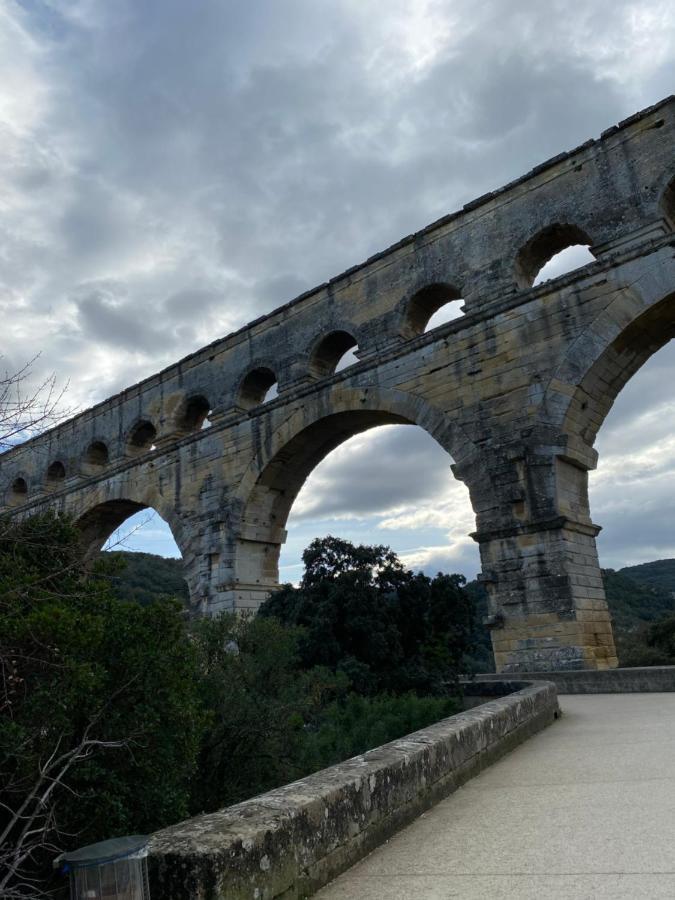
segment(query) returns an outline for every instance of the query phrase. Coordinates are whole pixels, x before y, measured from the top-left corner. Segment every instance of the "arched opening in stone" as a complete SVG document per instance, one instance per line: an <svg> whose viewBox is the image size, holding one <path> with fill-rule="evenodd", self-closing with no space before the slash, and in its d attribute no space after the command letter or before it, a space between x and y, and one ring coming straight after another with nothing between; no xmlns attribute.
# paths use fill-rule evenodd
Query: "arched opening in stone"
<svg viewBox="0 0 675 900"><path fill-rule="evenodd" d="M243 380L240 388L238 401L240 406L246 409L250 409L274 399L278 394L278 384L276 375L270 368L260 367L249 372Z"/></svg>
<svg viewBox="0 0 675 900"><path fill-rule="evenodd" d="M562 464L558 473L566 478L558 487L559 494L571 496L570 489L575 483L579 517L603 527L596 540L600 565L605 571L604 581L620 665L652 664L648 660L629 655L640 651L640 635L649 623L675 613L675 435L675 403L672 392L675 363L675 293L632 320L588 369L570 402L563 430L598 452L597 468L586 473ZM627 318L625 305L620 315Z"/></svg>
<svg viewBox="0 0 675 900"><path fill-rule="evenodd" d="M28 485L26 479L20 476L13 480L8 493L9 493L8 499L10 505L18 505L26 501L28 493Z"/></svg>
<svg viewBox="0 0 675 900"><path fill-rule="evenodd" d="M139 455L154 449L154 442L157 435L157 431L154 425L148 420L142 420L135 425L130 433L128 441L128 452L132 455Z"/></svg>
<svg viewBox="0 0 675 900"><path fill-rule="evenodd" d="M180 415L178 421L178 426L181 431L190 432L197 431L209 426L209 415L211 411L210 403L204 395L195 395L188 398Z"/></svg>
<svg viewBox="0 0 675 900"><path fill-rule="evenodd" d="M429 331L459 317L463 314L463 301L459 289L447 283L436 283L427 286L416 292L409 302L404 322L404 337L413 337Z"/></svg>
<svg viewBox="0 0 675 900"><path fill-rule="evenodd" d="M93 469L101 468L109 463L109 451L107 445L101 441L94 441L89 446L85 454L84 460L87 465Z"/></svg>
<svg viewBox="0 0 675 900"><path fill-rule="evenodd" d="M663 194L661 201L661 208L664 216L671 230L675 231L675 177L669 183Z"/></svg>
<svg viewBox="0 0 675 900"><path fill-rule="evenodd" d="M529 241L520 251L517 258L515 275L518 287L527 288L550 279L555 278L593 262L595 258L589 249L592 244L591 238L578 226L570 224L554 224L542 230Z"/></svg>
<svg viewBox="0 0 675 900"><path fill-rule="evenodd" d="M100 551L115 556L121 571L111 573L111 583L115 594L122 599L145 603L173 597L187 606L189 599L183 556L170 526L154 508L132 500L113 500L99 504L80 518L76 523L82 534L83 543L90 559L96 559Z"/></svg>
<svg viewBox="0 0 675 900"><path fill-rule="evenodd" d="M468 535L476 528L467 487L452 476L450 455L425 431L401 415L373 410L357 410L329 415L303 429L270 460L253 485L243 512L244 531L256 537L238 541L235 578L263 590L274 587L280 581L297 581L302 573L301 552L313 539L330 533L359 543L392 545L407 566L435 574L439 571L459 572L473 578L479 569L477 546ZM279 570L279 555L288 528L288 538ZM424 477L412 478L410 472L424 472Z"/></svg>
<svg viewBox="0 0 675 900"><path fill-rule="evenodd" d="M51 486L55 486L65 479L66 475L65 465L60 461L54 461L49 466L47 470L47 483Z"/></svg>
<svg viewBox="0 0 675 900"><path fill-rule="evenodd" d="M671 295L635 319L608 347L586 374L575 394L567 416L570 428L575 415L583 440L598 451L598 469L590 474L592 514L604 528L597 540L602 563L614 568L667 556L675 557L675 512L675 431L672 424L675 419L675 402L672 391L675 369L675 296Z"/></svg>
<svg viewBox="0 0 675 900"><path fill-rule="evenodd" d="M354 351L359 348L356 339L350 332L342 330L336 330L323 337L318 343L311 355L309 367L312 375L318 378L326 377L344 369L358 361Z"/></svg>
<svg viewBox="0 0 675 900"><path fill-rule="evenodd" d="M576 244L568 247L553 255L539 271L533 283L535 286L554 279L594 262L595 258L587 245Z"/></svg>
<svg viewBox="0 0 675 900"><path fill-rule="evenodd" d="M390 545L410 568L434 575L439 571L462 573L471 581L480 568L477 544L467 535L476 527L467 487L453 476L450 469L451 457L423 428L409 424L390 424L375 427L348 438L323 458L310 473L297 494L286 524L288 538L280 555L280 582L297 581L302 571L301 552L314 538L331 534L357 543ZM424 479L410 478L410 471L424 471Z"/></svg>

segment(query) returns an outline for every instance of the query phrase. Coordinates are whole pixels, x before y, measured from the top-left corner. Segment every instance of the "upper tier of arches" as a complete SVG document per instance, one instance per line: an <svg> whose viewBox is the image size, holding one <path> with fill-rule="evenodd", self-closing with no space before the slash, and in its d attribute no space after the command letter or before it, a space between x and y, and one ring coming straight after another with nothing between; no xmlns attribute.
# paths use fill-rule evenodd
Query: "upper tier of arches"
<svg viewBox="0 0 675 900"><path fill-rule="evenodd" d="M8 466L4 486L4 505L19 505L43 491L57 491L73 478L99 477L126 459L144 459L168 443L200 431L217 418L254 413L257 408L296 387L331 378L349 378L339 373L346 364L354 365L356 372L382 351L414 341L430 341L451 334L458 326L437 324L481 308L481 301L500 298L488 296L491 286L511 297L520 293L557 291L557 281L533 287L542 267L565 248L584 246L602 262L633 233L638 244L675 231L675 180L671 163L654 180L655 165L648 170L654 183L644 184L626 216L614 205L593 195L593 203L579 203L579 179L600 177L582 147L577 157L572 154L561 176L570 187L567 194L551 177L526 191L515 191L513 200L500 206L497 218L483 214L480 227L495 239L466 245L461 228L438 226L439 243L421 241L399 259L397 247L391 251L395 264L366 270L354 291L359 301L344 309L333 286L327 287L325 299L312 294L307 303L307 315L328 322L318 335L305 320L300 327L288 310L302 309L302 299L252 325L231 349L215 344L195 355L195 362L168 369L151 388L141 385L119 399L119 428L100 423L109 410L94 408L81 423L91 437L84 447L73 439L77 420L52 430L47 438L36 437L30 444L40 448L38 468L19 453ZM666 135L663 117L650 126L655 135ZM515 252L504 253L500 242L508 241ZM409 252L420 253L413 265ZM620 181L607 182L613 190ZM568 274L557 270L558 279Z"/></svg>

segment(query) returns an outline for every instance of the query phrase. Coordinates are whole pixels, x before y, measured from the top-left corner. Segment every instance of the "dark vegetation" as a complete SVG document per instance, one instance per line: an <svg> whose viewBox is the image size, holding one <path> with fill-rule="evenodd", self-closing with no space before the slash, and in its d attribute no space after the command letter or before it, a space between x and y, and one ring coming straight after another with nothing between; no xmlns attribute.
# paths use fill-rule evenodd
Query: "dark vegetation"
<svg viewBox="0 0 675 900"><path fill-rule="evenodd" d="M345 674L358 694L369 695L385 693L398 694L413 690L422 695L446 693L450 680L457 678L473 627L473 610L470 597L463 588L466 579L458 575L438 575L433 579L405 568L391 550L385 546L356 547L347 541L330 537L314 540L303 554L305 573L298 588L286 585L272 595L260 610L260 617L273 617L284 624L303 627L300 649L301 664L306 670L320 665L337 674Z"/></svg>
<svg viewBox="0 0 675 900"><path fill-rule="evenodd" d="M458 710L455 682L472 630L471 605L459 577L426 578L407 571L386 548L357 547L328 538L307 550L305 579L299 589L285 588L261 616L249 619L227 615L188 624L180 602L166 597L175 579L174 567L164 567L165 578L150 579L161 596L153 599L144 556L125 581L117 560L106 553L86 579L76 530L65 520L47 516L8 526L0 521L0 897L36 897L51 886L51 862L58 851L119 834L151 831L190 815L235 802L422 727Z"/></svg>
<svg viewBox="0 0 675 900"><path fill-rule="evenodd" d="M675 655L663 647L662 633L675 624L664 621L675 615L675 560L660 560L615 571L610 569L603 572L606 593L613 620L615 636L621 665L675 664ZM149 554L119 551L107 555L116 559L119 567L112 579L112 589L120 599L137 601L143 604L166 597L175 597L186 603L188 590L182 575L181 560L163 558ZM476 580L463 585L463 596L471 598L472 616L468 637L464 635L463 660L457 664L460 671L467 673L493 671L494 666L489 633L481 623L487 612L487 596L484 587ZM299 622L314 629L325 627L327 622L322 621L325 598L315 598L306 592L300 596L287 588L274 598L277 609L283 608L282 620ZM388 615L406 616L405 606L401 605L397 611L389 608ZM353 631L359 628L360 612L354 619ZM349 599L343 591L341 602L349 606ZM417 632L407 634L408 642L415 640ZM329 643L320 652L329 654ZM400 620L395 627L405 630ZM342 668L351 664L343 659ZM414 585L416 580L408 578L409 584ZM453 580L458 576L442 576Z"/></svg>
<svg viewBox="0 0 675 900"><path fill-rule="evenodd" d="M166 558L147 553L123 551L112 551L105 555L110 565L110 576L113 593L121 600L132 601L145 605L155 600L170 597L178 600L187 605L188 597L188 588L184 576L182 559Z"/></svg>
<svg viewBox="0 0 675 900"><path fill-rule="evenodd" d="M487 609L484 588L457 575L426 576L408 571L388 548L356 546L333 537L314 541L304 553L305 572L299 587L287 585L272 596L255 619L227 615L191 623L184 616L186 594L179 561L128 553L105 554L85 579L78 534L67 520L47 516L8 526L0 521L0 897L38 897L49 884L51 861L59 850L119 834L151 831L189 815L235 802L435 722L460 709L458 674L491 668L489 637L480 622ZM622 665L675 664L675 560L604 573Z"/></svg>
<svg viewBox="0 0 675 900"><path fill-rule="evenodd" d="M608 601L614 621L614 630L620 664L626 666L673 665L675 661L675 560L660 560L653 562L625 568L618 571L605 570L603 574Z"/></svg>
<svg viewBox="0 0 675 900"><path fill-rule="evenodd" d="M671 596L675 590L675 559L665 559L623 568L619 572L650 588L660 589Z"/></svg>

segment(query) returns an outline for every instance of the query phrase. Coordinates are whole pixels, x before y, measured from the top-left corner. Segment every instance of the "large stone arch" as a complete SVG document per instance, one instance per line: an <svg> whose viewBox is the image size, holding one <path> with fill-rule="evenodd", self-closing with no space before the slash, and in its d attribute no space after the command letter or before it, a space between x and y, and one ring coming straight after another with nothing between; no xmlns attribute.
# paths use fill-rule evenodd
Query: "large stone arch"
<svg viewBox="0 0 675 900"><path fill-rule="evenodd" d="M603 422L623 387L651 357L675 336L675 291L646 309L638 309L636 315L622 327L618 317L628 318L628 306L615 310L618 314L607 329L609 339L603 351L599 352L584 372L569 400L562 423L563 431L576 434L586 443L592 445Z"/></svg>
<svg viewBox="0 0 675 900"><path fill-rule="evenodd" d="M374 387L349 389L338 387L328 391L315 402L297 407L290 416L270 434L261 436L256 451L232 497L233 532L237 535L233 569L235 589L248 589L257 592L271 589L277 584L279 550L286 537L285 524L295 499L310 472L334 449L350 437L376 426L386 424L408 424L420 426L444 448L454 460L452 471L458 479L466 483L477 515L490 478L478 450L465 433L451 418L422 398L399 391Z"/></svg>
<svg viewBox="0 0 675 900"><path fill-rule="evenodd" d="M651 356L675 336L675 267L671 258L664 257L662 265L645 271L634 265L634 279L630 267L612 293L610 301L569 346L562 361L549 380L542 395L538 421L559 429L566 439L572 455L576 456L585 468L594 468L597 456L592 448L598 431L622 388Z"/></svg>
<svg viewBox="0 0 675 900"><path fill-rule="evenodd" d="M591 506L588 489L588 472L596 467L598 457L594 445L598 433L621 390L649 359L675 336L675 290L657 297L634 286L621 291L571 347L551 382L544 404L544 415L560 432L566 450L557 460L555 470L555 490L559 512L573 515L579 521L592 526Z"/></svg>
<svg viewBox="0 0 675 900"><path fill-rule="evenodd" d="M493 635L498 668L509 670L508 654L518 640L522 659L532 656L531 668L551 666L545 661L547 641L558 666L576 668L617 665L595 540L600 528L592 521L588 490L588 471L596 466L597 454L593 446L597 434L621 389L649 358L675 336L675 280L672 266L666 258L663 265L640 272L639 265L624 273L620 283L607 286L607 302L599 305L599 313L582 329L548 379L534 421L532 434L537 436L536 454L522 463L527 476L523 504L532 511L524 525L530 536L493 542L498 595L504 597L510 579L509 556L522 557L528 540L536 552L526 571L522 620L529 623L526 631L517 626L516 606L509 606L506 621ZM550 634L536 647L538 616L555 614L562 638ZM537 575L534 557L538 554L544 563ZM542 635L548 627L541 618Z"/></svg>
<svg viewBox="0 0 675 900"><path fill-rule="evenodd" d="M155 510L167 523L180 550L184 555L186 540L183 522L167 504L157 502L157 498L131 499L126 495L90 504L86 509L77 511L73 518L75 524L81 532L88 554L93 554L100 550L111 535L131 516L143 510Z"/></svg>
<svg viewBox="0 0 675 900"><path fill-rule="evenodd" d="M497 667L505 672L616 665L587 495L587 471L596 463L592 440L621 386L670 335L675 272L674 102L670 97L572 151L553 158L502 189L486 195L262 317L2 455L2 497L5 515L18 518L47 508L79 515L108 502L84 522L96 540L136 503L154 507L171 524L189 569L201 573L192 599L195 613L256 607L276 579L273 561L296 490L315 463L343 438L381 422L410 422L421 426L455 458L454 472L469 488L476 520ZM464 297L467 315L425 334L403 334L401 314L412 294L433 284L454 285ZM317 334L350 324L359 331L359 363L347 372L331 373L332 355L312 378L306 365ZM534 268L551 252L576 239L592 242L597 261L530 290ZM268 374L253 380L242 404L238 388L253 366L268 368L280 384L277 399L260 406ZM423 294L410 330L416 333L441 296L435 289ZM46 482L47 466L58 460L62 477ZM182 420L179 412L195 394L202 398ZM152 424L126 444L141 419ZM197 429L210 407L210 429ZM91 455L92 440L108 447ZM520 286L514 267L520 253Z"/></svg>
<svg viewBox="0 0 675 900"><path fill-rule="evenodd" d="M167 524L183 559L185 578L188 584L191 599L194 603L199 594L199 576L198 567L199 557L194 546L190 527L176 512L173 506L156 493L145 490L135 491L120 486L120 490L108 491L105 496L87 498L86 505L78 504L71 509L66 507L63 511L71 515L74 523L81 533L86 555L91 558L100 551L110 536L131 516L144 510L157 512Z"/></svg>

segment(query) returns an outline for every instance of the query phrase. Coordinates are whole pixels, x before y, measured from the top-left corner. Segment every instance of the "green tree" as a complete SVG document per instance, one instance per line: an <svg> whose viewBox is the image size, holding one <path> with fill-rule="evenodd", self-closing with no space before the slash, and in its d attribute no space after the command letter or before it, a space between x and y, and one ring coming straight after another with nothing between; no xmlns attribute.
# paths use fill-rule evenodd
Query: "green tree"
<svg viewBox="0 0 675 900"><path fill-rule="evenodd" d="M306 773L304 757L305 724L315 718L326 701L346 690L347 682L325 669L316 668L308 672L299 670L299 644L302 632L298 629L286 627L273 619L225 614L213 619L200 619L192 625L191 632L198 654L199 682L203 705L208 711L208 727L200 752L198 771L194 779L192 805L194 811L210 811L295 779Z"/></svg>
<svg viewBox="0 0 675 900"><path fill-rule="evenodd" d="M463 587L465 581L460 575L439 575L433 579L406 569L387 546L355 546L348 541L329 536L313 541L303 554L305 572L299 588L284 584L261 608L260 617L274 617L286 625L300 626L305 630L300 642L300 658L304 667L323 666L348 676L356 692L363 694L391 693L398 694L412 690L420 694L444 693L457 678L473 627L473 603Z"/></svg>
<svg viewBox="0 0 675 900"><path fill-rule="evenodd" d="M167 558L143 552L117 550L106 552L106 561L110 561L109 575L113 592L119 599L134 601L143 605L159 600L170 598L178 600L187 608L189 599L187 584L184 577L184 567L182 559Z"/></svg>
<svg viewBox="0 0 675 900"><path fill-rule="evenodd" d="M78 531L65 519L47 515L18 522L0 522L0 807L1 897L36 896L35 880L48 865L58 849L121 833L152 830L187 815L190 783L196 761L204 721L194 673L196 649L186 635L179 604L165 603L143 607L113 598L107 579L95 574L85 579Z"/></svg>
<svg viewBox="0 0 675 900"><path fill-rule="evenodd" d="M625 667L675 665L675 616L668 616L640 629L618 633L618 649L621 665Z"/></svg>

